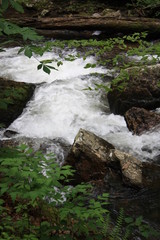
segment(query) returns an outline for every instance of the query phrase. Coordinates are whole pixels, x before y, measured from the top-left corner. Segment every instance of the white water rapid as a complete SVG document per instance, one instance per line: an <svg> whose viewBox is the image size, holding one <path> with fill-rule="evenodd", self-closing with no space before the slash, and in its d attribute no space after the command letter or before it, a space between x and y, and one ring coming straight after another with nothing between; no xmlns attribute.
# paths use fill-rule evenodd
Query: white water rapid
<svg viewBox="0 0 160 240"><path fill-rule="evenodd" d="M133 136L128 130L123 117L116 115L110 114L106 99L104 102L104 94L101 90L95 91L83 90L89 87L95 88L95 83L100 83L103 81L90 74L94 72L110 74L106 69L100 67L85 69L84 66L88 63L94 63L95 59L91 56L84 61L81 57L72 62L63 60L63 65L60 66L57 71L52 70L50 76L41 70L37 70L38 61L34 58L29 59L22 54L18 55L17 56L18 48L10 48L3 52L0 53L0 76L17 81L19 81L38 84L37 85L34 96L22 113L22 115L11 124L8 129L16 131L20 133L20 135L33 138L41 138L45 137L51 139L59 137L64 139L71 143L72 143L79 129L82 128L89 130L102 137L113 144L120 149L129 152L142 159L148 158L152 158L159 154L160 149L159 132L143 134L142 136ZM46 53L40 60L47 59L59 58L58 51ZM73 50L70 54L77 54ZM65 55L65 49L62 54ZM53 66L57 66L55 62Z"/></svg>

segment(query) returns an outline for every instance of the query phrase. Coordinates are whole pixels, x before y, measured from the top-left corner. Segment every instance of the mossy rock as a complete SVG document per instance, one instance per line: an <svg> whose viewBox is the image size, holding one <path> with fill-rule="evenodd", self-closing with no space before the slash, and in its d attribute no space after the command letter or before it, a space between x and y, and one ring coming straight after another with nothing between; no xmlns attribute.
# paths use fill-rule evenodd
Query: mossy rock
<svg viewBox="0 0 160 240"><path fill-rule="evenodd" d="M136 67L131 68L133 69L128 70L129 78L129 80L125 79L125 76L122 81L120 81L116 84L112 84L111 87L112 91L109 92L107 96L110 108L110 111L115 114L124 115L130 108L135 107L140 108L144 108L148 110L153 110L157 108L160 108L160 88L159 84L160 78L160 64L158 64L154 66L148 66L144 68ZM120 90L120 87L127 83L124 88Z"/></svg>
<svg viewBox="0 0 160 240"><path fill-rule="evenodd" d="M21 82L15 82L10 80L6 80L2 78L0 78L0 122L1 126L3 126L8 127L22 112L28 101L29 101L33 94L35 87L35 85Z"/></svg>

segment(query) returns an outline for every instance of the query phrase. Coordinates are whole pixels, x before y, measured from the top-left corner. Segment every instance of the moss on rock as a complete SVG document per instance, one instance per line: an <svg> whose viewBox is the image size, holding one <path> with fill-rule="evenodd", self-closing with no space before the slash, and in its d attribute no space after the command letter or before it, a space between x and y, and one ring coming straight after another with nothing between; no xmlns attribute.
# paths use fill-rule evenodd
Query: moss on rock
<svg viewBox="0 0 160 240"><path fill-rule="evenodd" d="M10 80L6 80L2 78L0 78L0 124L5 125L3 126L8 127L22 112L27 103L30 99L33 94L35 87L33 84L29 84L21 82L15 82Z"/></svg>

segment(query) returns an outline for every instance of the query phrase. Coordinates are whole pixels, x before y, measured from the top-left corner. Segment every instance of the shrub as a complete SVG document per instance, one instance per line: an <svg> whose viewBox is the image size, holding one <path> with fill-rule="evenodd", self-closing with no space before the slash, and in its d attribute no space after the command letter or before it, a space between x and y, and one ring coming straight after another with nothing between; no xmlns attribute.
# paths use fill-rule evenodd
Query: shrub
<svg viewBox="0 0 160 240"><path fill-rule="evenodd" d="M72 177L73 171L70 166L65 166L61 167L56 163L53 155L48 155L44 156L41 152L35 152L23 145L17 149L1 149L0 154L0 161L1 167L0 176L1 180L0 185L1 190L0 195L0 214L1 218L0 231L0 239L8 240L10 239L14 240L27 239L31 240L42 239L48 240L53 239L91 239L109 239L107 240L129 239L132 229L136 226L140 229L143 236L155 235L155 231L150 231L150 228L142 222L142 218L135 221L131 218L125 218L123 209L120 211L116 224L112 225L109 212L107 209L108 201L108 194L104 193L96 199L92 197L92 186L89 184L81 184L74 187L67 185L68 177ZM123 229L125 221L128 223Z"/></svg>

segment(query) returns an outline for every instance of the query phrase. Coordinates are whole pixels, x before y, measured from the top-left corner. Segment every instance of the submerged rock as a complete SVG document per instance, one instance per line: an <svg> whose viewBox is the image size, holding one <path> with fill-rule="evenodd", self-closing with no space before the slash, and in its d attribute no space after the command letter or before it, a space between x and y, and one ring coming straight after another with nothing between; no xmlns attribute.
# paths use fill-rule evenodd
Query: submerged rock
<svg viewBox="0 0 160 240"><path fill-rule="evenodd" d="M129 78L128 82L126 80L127 86L121 91L117 90L122 83L123 82L119 82L115 85L112 85L112 91L108 93L108 100L111 112L115 114L125 115L126 111L133 107L146 108L144 109L152 110L157 108L160 107L160 88L159 84L160 74L160 65L155 65L157 66L150 67L146 67L146 69L136 68L135 68L128 70Z"/></svg>
<svg viewBox="0 0 160 240"><path fill-rule="evenodd" d="M11 130L6 130L3 135L5 135L3 136L9 138L13 137L18 134L18 132Z"/></svg>
<svg viewBox="0 0 160 240"><path fill-rule="evenodd" d="M22 112L28 101L29 101L33 94L34 93L35 85L21 82L17 82L0 78L0 123L5 125L5 127L8 127Z"/></svg>
<svg viewBox="0 0 160 240"><path fill-rule="evenodd" d="M133 132L133 134L141 135L141 134L145 132L156 128L159 126L160 126L160 114L159 114L152 112L149 111L143 108L136 108L134 107L130 109L125 113L125 119L128 129Z"/></svg>

